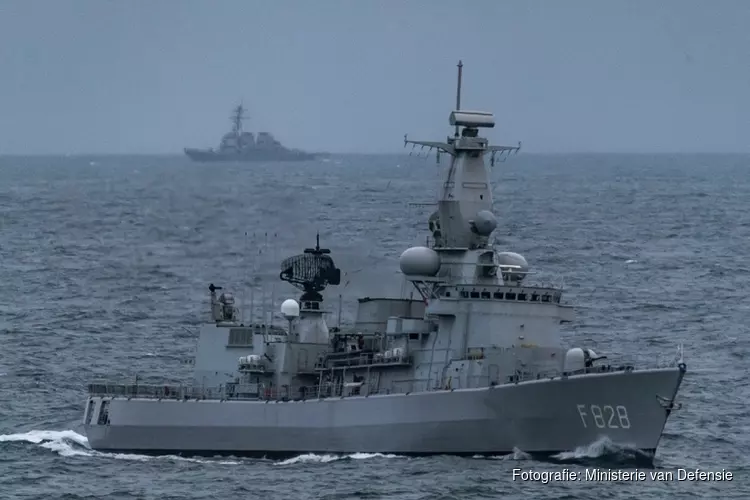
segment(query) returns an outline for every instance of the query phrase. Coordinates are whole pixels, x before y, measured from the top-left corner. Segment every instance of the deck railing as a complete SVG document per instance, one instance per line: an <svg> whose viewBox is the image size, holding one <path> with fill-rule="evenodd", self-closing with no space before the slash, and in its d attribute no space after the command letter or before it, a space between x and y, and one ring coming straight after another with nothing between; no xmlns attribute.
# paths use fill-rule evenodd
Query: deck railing
<svg viewBox="0 0 750 500"><path fill-rule="evenodd" d="M180 400L257 400L280 401L313 399L348 396L386 394L403 394L411 392L418 387L426 387L426 380L405 380L393 382L389 388L377 390L374 385L368 386L365 382L360 385L350 383L342 385L326 384L319 386L265 387L261 384L238 384L230 383L212 388L175 385L160 385L96 383L87 385L89 396L99 396L121 398L167 399Z"/></svg>
<svg viewBox="0 0 750 500"><path fill-rule="evenodd" d="M390 394L407 394L415 392L477 388L554 378L585 373L607 373L634 370L632 365L613 366L603 365L574 372L561 372L557 370L537 371L528 371L517 370L515 374L506 376L502 379L486 376L479 376L459 378L448 377L444 380L415 379L395 380L387 387L377 388L375 379L357 384L347 383L343 385L326 383L321 386L291 386L271 387L258 384L226 383L216 387L206 387L169 384L165 385L143 384L92 383L88 385L88 392L90 396L125 398L187 400L247 400L292 401L333 397L364 396Z"/></svg>

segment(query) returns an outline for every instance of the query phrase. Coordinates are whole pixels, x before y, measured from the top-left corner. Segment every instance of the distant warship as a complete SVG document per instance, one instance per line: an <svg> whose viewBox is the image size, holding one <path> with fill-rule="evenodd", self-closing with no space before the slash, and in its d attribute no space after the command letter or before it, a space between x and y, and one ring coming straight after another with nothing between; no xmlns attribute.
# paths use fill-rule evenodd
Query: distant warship
<svg viewBox="0 0 750 500"><path fill-rule="evenodd" d="M268 132L259 132L257 139L252 132L243 131L243 121L246 117L244 108L241 103L235 108L231 117L232 125L232 130L223 136L218 149L203 149L185 148L185 154L193 160L200 162L214 162L229 161L244 162L267 161L297 161L314 160L317 155L294 149L287 149Z"/></svg>
<svg viewBox="0 0 750 500"><path fill-rule="evenodd" d="M327 328L322 293L327 286L340 284L341 275L328 250L317 245L281 262L280 278L302 290L299 300L287 299L280 306L288 325L243 324L231 294L209 285L211 320L201 328L194 360L194 376L190 385L91 383L84 413L84 427L92 449L157 454L289 456L304 453L379 452L401 454L499 455L519 449L532 454L552 454L591 444L602 438L641 450L652 460L687 369L680 353L671 367L642 369L610 364L588 347L563 347L558 325L573 321L573 308L561 301L562 289L529 282L529 264L520 254L495 249L489 239L498 224L493 209L489 171L484 159L519 151L520 146L491 146L477 131L495 126L493 114L460 109L461 67L459 62L457 104L449 119L456 132L444 142L404 141L452 157L434 212L427 222L432 236L427 245L409 248L400 256L400 269L421 298L359 298L355 325L347 328Z"/></svg>

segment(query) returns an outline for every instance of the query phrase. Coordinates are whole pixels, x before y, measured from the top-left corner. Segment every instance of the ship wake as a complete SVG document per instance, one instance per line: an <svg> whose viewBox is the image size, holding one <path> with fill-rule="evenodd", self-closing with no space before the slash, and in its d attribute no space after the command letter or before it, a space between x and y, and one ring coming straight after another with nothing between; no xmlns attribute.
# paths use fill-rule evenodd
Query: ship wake
<svg viewBox="0 0 750 500"><path fill-rule="evenodd" d="M57 431L45 430L33 430L24 433L0 435L0 446L6 443L29 443L54 452L64 457L81 457L104 458L123 460L140 461L161 460L230 465L241 464L241 461L233 460L203 459L184 457L173 455L150 456L135 454L98 452L90 448L86 437L72 430Z"/></svg>
<svg viewBox="0 0 750 500"><path fill-rule="evenodd" d="M174 455L147 455L124 453L111 453L92 450L86 437L72 430L57 431L47 430L34 430L23 433L0 435L0 448L12 443L21 443L32 444L44 449L54 452L63 457L86 457L147 462L152 460L173 461L225 465L236 465L247 463L249 459L226 457L203 458ZM540 460L551 463L608 466L625 466L630 465L653 466L653 456L631 447L616 444L607 438L602 438L588 445L579 447L574 450L543 456L514 449L513 453L495 456L475 456L474 458L517 461ZM282 466L319 463L323 464L344 460L354 460L407 458L406 456L394 454L370 453L335 454L315 454L309 453L282 460L261 460L271 462L275 465Z"/></svg>
<svg viewBox="0 0 750 500"><path fill-rule="evenodd" d="M34 430L23 433L0 435L0 449L9 443L24 443L36 445L44 449L52 451L63 457L80 457L103 458L120 460L141 461L162 460L223 465L236 465L248 463L248 459L240 459L228 460L224 458L202 458L186 457L175 455L147 455L123 453L109 453L92 450L86 437L72 430L57 431L47 430ZM327 463L342 460L362 460L376 458L399 458L399 455L375 453L354 453L345 455L321 454L304 454L281 461L273 461L274 465L288 465L318 463Z"/></svg>

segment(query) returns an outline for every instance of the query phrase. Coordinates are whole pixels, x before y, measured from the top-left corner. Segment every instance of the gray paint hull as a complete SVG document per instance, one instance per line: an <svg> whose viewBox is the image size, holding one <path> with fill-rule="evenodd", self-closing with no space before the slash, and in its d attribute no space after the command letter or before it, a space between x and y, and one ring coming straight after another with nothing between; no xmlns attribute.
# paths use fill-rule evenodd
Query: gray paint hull
<svg viewBox="0 0 750 500"><path fill-rule="evenodd" d="M674 398L684 374L677 368L664 369L585 375L559 379L524 382L488 388L285 402L113 399L110 404L108 425L86 425L85 429L92 448L103 451L127 451L136 453L245 454L341 453L372 452L407 454L500 454L512 452L515 448L531 453L549 453L572 450L589 444L604 436L615 442L651 452L656 450L669 413L656 397ZM605 409L600 428L593 419L591 405L626 408L628 420L624 421Z"/></svg>
<svg viewBox="0 0 750 500"><path fill-rule="evenodd" d="M185 154L192 160L198 162L250 162L273 161L308 161L316 159L315 155L308 153L285 150L277 150L269 151L260 149L239 153L224 153L215 151L185 148Z"/></svg>

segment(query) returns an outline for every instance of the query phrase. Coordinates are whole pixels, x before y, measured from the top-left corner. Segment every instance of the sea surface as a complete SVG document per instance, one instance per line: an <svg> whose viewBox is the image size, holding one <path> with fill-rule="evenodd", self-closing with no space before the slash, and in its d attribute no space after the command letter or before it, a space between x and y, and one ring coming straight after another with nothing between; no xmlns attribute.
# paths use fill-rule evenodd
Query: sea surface
<svg viewBox="0 0 750 500"><path fill-rule="evenodd" d="M344 295L342 322L352 322L356 296L403 293L397 258L406 247L424 242L430 209L409 204L433 201L441 168L434 160L400 156L340 156L323 163L200 165L179 157L0 157L0 499L388 499L721 499L750 497L749 359L750 199L750 157L725 155L519 155L493 167L497 246L524 254L539 278L565 284L567 300L579 306L577 321L561 331L566 344L589 347L612 358L652 365L674 359L682 342L688 371L679 399L684 406L669 419L655 462L656 470L675 471L679 468L731 471L735 478L725 482L635 481L513 481L512 469L543 471L635 468L632 451L602 442L561 454L549 462L532 461L522 450L490 459L443 457L421 458L359 454L344 456L303 455L283 462L234 458L199 459L98 453L89 449L81 424L87 382L104 378L156 377L177 381L187 378L199 323L206 320L209 282L234 290L248 319L250 303L279 302L300 293L278 280L279 260L314 245L316 233L345 273L340 287L328 289L328 306L336 311L339 293Z"/></svg>

